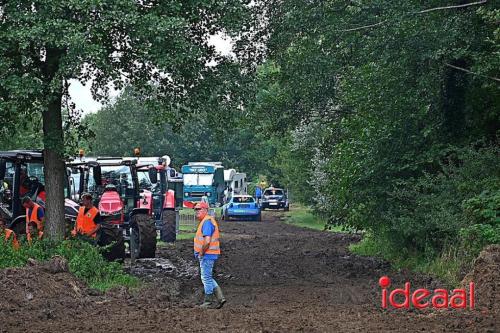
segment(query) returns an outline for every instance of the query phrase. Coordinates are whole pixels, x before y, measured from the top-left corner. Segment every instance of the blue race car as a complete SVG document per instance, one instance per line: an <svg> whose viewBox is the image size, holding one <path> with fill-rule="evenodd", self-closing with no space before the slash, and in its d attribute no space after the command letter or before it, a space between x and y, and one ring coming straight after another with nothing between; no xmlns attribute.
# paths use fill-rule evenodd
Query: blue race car
<svg viewBox="0 0 500 333"><path fill-rule="evenodd" d="M235 195L230 198L229 202L223 206L222 213L222 219L226 220L230 220L231 218L246 219L251 219L257 221L261 221L261 210L258 204L251 195Z"/></svg>

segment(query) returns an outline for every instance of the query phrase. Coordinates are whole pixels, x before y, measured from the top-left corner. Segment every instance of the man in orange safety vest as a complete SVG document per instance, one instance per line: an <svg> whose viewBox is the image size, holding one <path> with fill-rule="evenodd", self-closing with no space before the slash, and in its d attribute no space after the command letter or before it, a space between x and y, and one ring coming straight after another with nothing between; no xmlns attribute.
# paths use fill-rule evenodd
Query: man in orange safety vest
<svg viewBox="0 0 500 333"><path fill-rule="evenodd" d="M82 201L82 205L79 209L74 229L71 231L72 236L76 236L78 234L93 238L96 238L97 232L99 230L101 221L99 211L92 203L92 195L89 193L84 193L81 195Z"/></svg>
<svg viewBox="0 0 500 333"><path fill-rule="evenodd" d="M22 199L22 204L26 211L26 232L28 232L29 223L32 222L36 223L38 231L43 231L44 227L44 209L38 204L33 202L30 197L27 196Z"/></svg>
<svg viewBox="0 0 500 333"><path fill-rule="evenodd" d="M226 301L219 285L213 278L213 267L220 254L220 240L219 227L217 222L208 212L209 206L207 202L201 201L195 205L196 218L199 222L196 234L194 240L194 253L196 258L198 258L200 267L200 274L204 289L205 298L203 303L199 307L206 308L221 308Z"/></svg>

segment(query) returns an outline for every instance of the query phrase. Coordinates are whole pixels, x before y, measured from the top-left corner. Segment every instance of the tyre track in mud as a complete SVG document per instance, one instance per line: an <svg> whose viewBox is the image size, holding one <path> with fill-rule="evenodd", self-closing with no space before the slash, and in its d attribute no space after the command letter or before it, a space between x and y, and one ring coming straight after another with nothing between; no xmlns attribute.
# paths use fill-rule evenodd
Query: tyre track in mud
<svg viewBox="0 0 500 333"><path fill-rule="evenodd" d="M84 290L72 300L65 294L60 306L51 302L51 318L42 315L46 309L31 307L29 313L21 311L0 312L1 331L18 332L29 330L44 331L83 331L116 332L125 330L141 332L220 332L334 332L431 331L435 332L464 331L493 332L496 328L495 316L477 311L447 311L381 310L380 305L380 289L377 282L381 275L390 275L394 285L401 286L408 280L415 286L431 289L442 286L438 281L421 274L392 271L389 265L381 260L353 255L347 249L347 245L360 240L360 236L302 229L282 223L283 214L279 212L265 212L262 222L220 222L222 255L215 268L215 277L224 290L228 302L222 310L204 310L196 308L202 297L202 288L197 269L197 262L193 259L191 241L181 241L158 248L157 260L141 260L129 266L128 270L146 281L146 287L132 292L122 288L102 294Z"/></svg>

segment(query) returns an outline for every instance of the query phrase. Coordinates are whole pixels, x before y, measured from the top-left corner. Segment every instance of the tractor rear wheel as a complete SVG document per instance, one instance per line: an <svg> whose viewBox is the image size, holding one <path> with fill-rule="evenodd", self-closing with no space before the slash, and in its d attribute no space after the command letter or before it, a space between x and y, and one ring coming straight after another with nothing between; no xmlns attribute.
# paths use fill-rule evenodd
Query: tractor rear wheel
<svg viewBox="0 0 500 333"><path fill-rule="evenodd" d="M160 231L160 239L165 242L175 242L176 238L176 214L175 210L164 210L162 216L162 223Z"/></svg>
<svg viewBox="0 0 500 333"><path fill-rule="evenodd" d="M132 216L130 226L131 226L130 241L130 248L131 258L135 259L140 258L154 258L156 251L156 229L155 224L152 218L145 214L137 214Z"/></svg>
<svg viewBox="0 0 500 333"><path fill-rule="evenodd" d="M110 225L102 224L98 232L97 241L97 245L103 247L110 246L104 250L102 254L105 259L109 261L123 261L125 257L125 245L124 241L123 232L121 229L114 227Z"/></svg>

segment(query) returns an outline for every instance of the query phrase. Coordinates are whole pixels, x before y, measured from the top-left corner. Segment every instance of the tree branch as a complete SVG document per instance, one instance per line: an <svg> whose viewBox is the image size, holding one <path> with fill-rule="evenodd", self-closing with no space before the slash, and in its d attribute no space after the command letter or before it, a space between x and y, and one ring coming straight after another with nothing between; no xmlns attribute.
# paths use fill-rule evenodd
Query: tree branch
<svg viewBox="0 0 500 333"><path fill-rule="evenodd" d="M475 75L490 79L495 81L500 82L500 78L492 77L485 75L473 72L464 68L455 66L448 63L445 63L445 65L451 68L465 72L469 74Z"/></svg>

